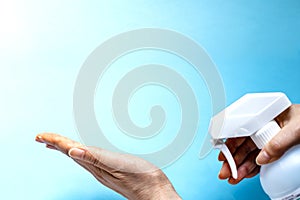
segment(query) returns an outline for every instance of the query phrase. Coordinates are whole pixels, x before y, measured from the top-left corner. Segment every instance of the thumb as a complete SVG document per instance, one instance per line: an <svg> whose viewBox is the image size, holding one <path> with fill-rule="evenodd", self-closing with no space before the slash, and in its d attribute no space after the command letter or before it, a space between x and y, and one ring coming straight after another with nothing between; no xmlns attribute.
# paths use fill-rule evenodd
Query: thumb
<svg viewBox="0 0 300 200"><path fill-rule="evenodd" d="M292 147L300 143L299 138L299 131L296 127L298 126L294 126L291 124L288 125L283 127L280 132L276 135L274 137L271 141L266 144L259 154L256 159L256 164L261 165L267 164L279 159L282 155Z"/></svg>
<svg viewBox="0 0 300 200"><path fill-rule="evenodd" d="M92 147L77 147L75 148L71 148L68 153L69 156L74 159L77 160L87 163L104 170L109 171L110 171L118 166L118 159L117 155L114 155L117 153L110 152L106 150L100 148Z"/></svg>

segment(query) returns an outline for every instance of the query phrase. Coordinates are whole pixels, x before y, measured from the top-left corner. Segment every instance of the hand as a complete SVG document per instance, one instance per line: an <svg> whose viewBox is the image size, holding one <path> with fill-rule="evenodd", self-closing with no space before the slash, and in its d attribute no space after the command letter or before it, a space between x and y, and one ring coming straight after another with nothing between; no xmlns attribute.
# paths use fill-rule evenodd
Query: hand
<svg viewBox="0 0 300 200"><path fill-rule="evenodd" d="M36 136L36 141L46 144L46 147L52 149L60 151L69 156L77 163L88 171L100 182L104 185L123 195L125 197L129 199L139 199L144 200L149 199L181 199L164 173L159 169L150 163L140 158L130 155L111 152L100 148L92 147L86 147L79 143L57 134L45 133Z"/></svg>
<svg viewBox="0 0 300 200"><path fill-rule="evenodd" d="M250 137L238 138L232 138L227 140L226 144L233 155L235 161L238 169L238 177L236 180L231 177L231 173L229 165L226 160L222 153L219 154L219 160L223 161L223 165L220 171L219 178L222 179L228 179L229 183L234 184L238 183L245 178L250 178L258 174L260 169L260 165L267 164L272 162L280 158L287 150L296 145L300 143L300 105L292 105L275 119L282 129L260 152Z"/></svg>
<svg viewBox="0 0 300 200"><path fill-rule="evenodd" d="M229 184L236 184L238 183L245 178L249 178L253 177L258 174L260 170L260 166L256 164L255 159L259 152L259 150L254 143L250 137L244 137L240 138L233 138L227 139L226 144L232 154L237 167L238 176L237 180L232 177L230 167L225 157L221 152L218 157L219 161L223 161L223 164L219 174L219 178L222 179L228 179Z"/></svg>
<svg viewBox="0 0 300 200"><path fill-rule="evenodd" d="M300 144L300 105L292 105L291 107L276 118L277 123L279 124L282 129L281 130L269 143L265 145L265 146L259 154L256 160L256 162L260 165L267 164L273 162L277 160L287 151L292 147L298 144Z"/></svg>

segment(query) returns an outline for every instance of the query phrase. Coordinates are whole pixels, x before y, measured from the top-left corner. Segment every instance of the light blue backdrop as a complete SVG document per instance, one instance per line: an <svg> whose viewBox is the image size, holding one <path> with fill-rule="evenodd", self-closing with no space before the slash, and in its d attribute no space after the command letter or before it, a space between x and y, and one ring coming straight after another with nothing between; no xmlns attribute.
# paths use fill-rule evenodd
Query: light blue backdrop
<svg viewBox="0 0 300 200"><path fill-rule="evenodd" d="M137 28L152 27L165 28L175 30L195 40L205 48L216 64L223 78L228 104L247 92L281 91L286 93L293 102L300 102L299 86L300 62L300 1L296 0L281 1L277 0L259 1L209 1L179 1L175 0L153 1L136 0L128 1L81 1L65 0L39 1L35 0L21 1L12 0L8 1L2 0L0 4L0 125L2 161L0 166L1 180L1 199L47 199L51 200L84 199L122 199L122 197L101 185L85 171L61 154L48 150L33 141L37 133L45 131L56 132L78 140L72 114L72 98L74 83L81 65L93 49L110 37L119 33ZM260 186L258 177L244 181L235 187L217 179L220 164L217 160L217 152L213 152L203 160L197 159L204 135L207 131L210 115L204 108L209 99L198 94L200 101L199 105L204 110L200 115L200 126L198 135L192 145L180 160L164 170L181 196L186 199L267 199ZM204 90L203 82L194 80L192 76L190 81L194 86Z"/></svg>

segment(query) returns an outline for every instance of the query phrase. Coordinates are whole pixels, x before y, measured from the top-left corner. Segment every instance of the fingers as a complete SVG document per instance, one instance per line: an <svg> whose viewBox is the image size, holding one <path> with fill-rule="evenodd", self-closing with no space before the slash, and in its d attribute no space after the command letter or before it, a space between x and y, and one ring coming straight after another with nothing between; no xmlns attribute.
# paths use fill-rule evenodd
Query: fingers
<svg viewBox="0 0 300 200"><path fill-rule="evenodd" d="M70 139L57 134L51 133L45 133L41 134L36 135L36 141L41 143L45 143L47 148L60 151L68 155L70 154L70 150L75 149L81 148L82 151L86 151L81 143L74 141ZM110 174L101 168L98 167L90 164L86 162L78 160L79 159L75 159L73 160L77 163L92 174L98 181L105 185L108 185L108 182L105 180L112 177ZM76 152L72 151L72 154L76 154ZM84 156L83 159L85 158Z"/></svg>
<svg viewBox="0 0 300 200"><path fill-rule="evenodd" d="M238 172L238 179L236 180L231 177L231 170L229 165L227 161L225 160L220 171L219 176L220 179L228 179L229 183L233 184L237 184L238 183L243 179L250 175L254 176L258 173L256 168L257 166L255 159L259 152L259 151L253 141L249 138L237 138L233 139L229 139L226 141L229 148L233 155L233 157L237 166ZM223 160L222 155L223 154L219 155L219 160Z"/></svg>
<svg viewBox="0 0 300 200"><path fill-rule="evenodd" d="M58 150L56 147L52 146L53 145L46 144L46 148L56 150Z"/></svg>
<svg viewBox="0 0 300 200"><path fill-rule="evenodd" d="M103 169L107 171L111 171L114 169L118 169L122 163L119 160L120 155L107 151L103 149L92 147L88 147L82 148L71 148L68 153L69 156L74 159L91 165L101 169Z"/></svg>
<svg viewBox="0 0 300 200"><path fill-rule="evenodd" d="M283 127L280 132L276 135L274 137L269 143L265 145L265 146L259 154L256 159L256 161L258 165L262 165L270 163L278 159L287 151L292 147L298 144L300 144L300 129L298 121L294 121Z"/></svg>
<svg viewBox="0 0 300 200"><path fill-rule="evenodd" d="M108 151L100 148L92 147L85 147L80 143L67 138L57 134L49 133L45 133L36 135L36 141L41 143L45 143L47 148L58 150L69 156L73 158L93 165L105 170L109 172L118 170L123 171L134 173L154 171L158 170L155 166L143 159L130 155L117 153Z"/></svg>
<svg viewBox="0 0 300 200"><path fill-rule="evenodd" d="M228 180L230 184L236 184L238 183L245 178L249 178L255 176L258 172L259 174L260 167L255 163L255 159L259 151L258 149L250 153L243 163L238 167L238 179L233 179L231 176L231 171L229 165L226 161L224 162L219 174L219 178L223 180L226 179L230 179Z"/></svg>
<svg viewBox="0 0 300 200"><path fill-rule="evenodd" d="M233 157L237 166L240 166L243 161L247 158L248 159L252 152L257 149L257 148L252 139L249 138L245 140L240 147L238 147L236 151L233 155ZM253 159L255 162L255 157Z"/></svg>
<svg viewBox="0 0 300 200"><path fill-rule="evenodd" d="M227 161L224 161L220 171L219 174L219 178L223 180L225 179L229 179L227 178L231 177L231 172L230 167Z"/></svg>
<svg viewBox="0 0 300 200"><path fill-rule="evenodd" d="M108 164L114 167L119 165L120 164L117 160L118 156L117 155L99 148L85 147L80 143L60 135L52 133L44 133L42 134L38 134L36 137L36 141L41 143L45 143L47 148L58 150L71 157L77 160L80 160L98 167L103 168L108 168L104 164Z"/></svg>
<svg viewBox="0 0 300 200"><path fill-rule="evenodd" d="M247 178L251 178L257 175L260 171L260 169L261 167L257 165L253 171L249 174L246 176L244 177Z"/></svg>
<svg viewBox="0 0 300 200"><path fill-rule="evenodd" d="M238 168L238 177L237 179L229 178L228 182L231 184L236 184L243 180L245 178L252 177L256 175L259 171L260 167L256 164L255 159L259 151L258 149L249 154L245 160Z"/></svg>
<svg viewBox="0 0 300 200"><path fill-rule="evenodd" d="M78 147L83 146L81 143L74 141L70 139L57 134L51 133L41 133L43 134L38 134L35 139L36 141L41 143L45 143L47 148L48 148L60 151L67 155L68 155L68 151L73 147Z"/></svg>
<svg viewBox="0 0 300 200"><path fill-rule="evenodd" d="M229 150L232 154L233 156L239 146L246 140L246 137L242 137L240 138L231 138L227 139L225 143ZM220 153L218 158L220 162L221 161L225 161L226 160L225 156L221 153Z"/></svg>
<svg viewBox="0 0 300 200"><path fill-rule="evenodd" d="M104 149L93 147L81 147L79 148L71 148L69 151L69 156L77 160L88 163L105 170L105 171L113 173L117 171L121 172L136 173L141 173L157 171L158 169L157 167L145 160L132 155L113 152Z"/></svg>

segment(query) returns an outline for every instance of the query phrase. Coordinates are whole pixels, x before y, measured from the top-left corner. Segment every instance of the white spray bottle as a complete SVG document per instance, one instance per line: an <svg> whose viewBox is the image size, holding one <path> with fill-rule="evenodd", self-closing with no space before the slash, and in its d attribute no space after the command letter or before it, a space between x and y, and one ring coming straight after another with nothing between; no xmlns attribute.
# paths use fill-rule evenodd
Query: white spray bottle
<svg viewBox="0 0 300 200"><path fill-rule="evenodd" d="M250 136L256 145L260 149L272 139L281 129L274 119L276 117L290 106L291 103L284 93L253 93L251 94L247 94L238 100L221 112L212 118L209 131L212 137L212 141L214 148L221 150L228 162L230 166L233 178L237 179L237 169L233 157L224 142L224 139ZM300 145L297 145L288 151L278 160L270 164L264 165L261 167L260 176L260 180L263 188L270 198L276 200L300 200Z"/></svg>

